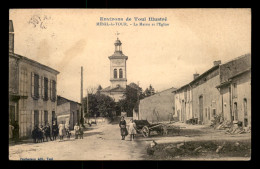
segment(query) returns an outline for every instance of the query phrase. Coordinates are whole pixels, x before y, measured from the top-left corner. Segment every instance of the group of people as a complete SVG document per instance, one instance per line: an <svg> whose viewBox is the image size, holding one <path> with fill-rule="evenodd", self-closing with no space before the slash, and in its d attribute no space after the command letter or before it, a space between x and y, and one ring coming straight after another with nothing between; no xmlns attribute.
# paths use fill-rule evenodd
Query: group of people
<svg viewBox="0 0 260 169"><path fill-rule="evenodd" d="M34 143L43 142L45 141L45 138L47 142L49 137L51 141L54 140L54 135L55 137L54 130L52 136L53 136L53 140L51 137L51 129L49 124L48 122L45 126L41 125L40 127L37 125L35 125L34 129L32 131L32 136ZM56 140L56 137L55 138Z"/></svg>
<svg viewBox="0 0 260 169"><path fill-rule="evenodd" d="M34 141L34 143L43 142L46 140L47 142L49 137L51 141L56 140L57 137L59 136L60 141L64 140L64 136L66 136L68 140L69 138L70 140L71 132L69 128L69 124L68 123L64 124L63 120L58 126L54 120L54 122L52 128L52 138L51 135L51 129L49 123L48 123L44 126L41 125L39 128L38 125L35 126L32 132L32 137ZM79 139L78 138L79 135L80 139L83 139L84 129L83 125L81 123L80 127L77 122L74 127L75 135L75 139Z"/></svg>
<svg viewBox="0 0 260 169"><path fill-rule="evenodd" d="M132 120L134 119L131 119L129 124L128 124L129 126L127 131L126 122L124 119L124 116L122 116L120 121L119 124L121 134L122 138L122 140L125 140L125 138L129 133L130 135L130 141L134 140L134 138L137 133L136 131L137 131L136 125L134 121Z"/></svg>

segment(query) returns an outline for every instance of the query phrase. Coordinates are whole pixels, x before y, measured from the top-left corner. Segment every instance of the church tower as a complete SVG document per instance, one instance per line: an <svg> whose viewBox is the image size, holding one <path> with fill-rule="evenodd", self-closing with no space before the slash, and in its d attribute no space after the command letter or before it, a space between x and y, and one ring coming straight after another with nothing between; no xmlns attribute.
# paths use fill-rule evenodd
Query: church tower
<svg viewBox="0 0 260 169"><path fill-rule="evenodd" d="M122 88L126 88L127 82L127 75L126 62L128 58L128 56L125 56L122 51L122 44L118 37L114 44L115 46L115 50L113 55L108 57L110 60L110 76L111 88L121 87Z"/></svg>

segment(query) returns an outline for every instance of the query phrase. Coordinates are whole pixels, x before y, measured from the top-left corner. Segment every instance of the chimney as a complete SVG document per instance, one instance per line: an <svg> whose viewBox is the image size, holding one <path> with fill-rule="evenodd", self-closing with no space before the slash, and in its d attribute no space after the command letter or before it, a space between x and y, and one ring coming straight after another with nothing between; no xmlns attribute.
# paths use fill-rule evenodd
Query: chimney
<svg viewBox="0 0 260 169"><path fill-rule="evenodd" d="M13 24L12 20L9 20L9 52L15 53L14 52L14 33Z"/></svg>
<svg viewBox="0 0 260 169"><path fill-rule="evenodd" d="M220 64L221 64L221 60L218 60L213 62L214 66L216 66Z"/></svg>
<svg viewBox="0 0 260 169"><path fill-rule="evenodd" d="M196 73L194 75L193 73L194 79L195 79L200 76L198 75L200 74Z"/></svg>

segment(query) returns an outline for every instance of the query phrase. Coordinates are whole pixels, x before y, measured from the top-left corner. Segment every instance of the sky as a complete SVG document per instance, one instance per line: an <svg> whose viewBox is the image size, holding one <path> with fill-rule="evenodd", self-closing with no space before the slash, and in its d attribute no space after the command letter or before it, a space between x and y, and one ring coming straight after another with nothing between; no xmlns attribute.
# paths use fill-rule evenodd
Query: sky
<svg viewBox="0 0 260 169"><path fill-rule="evenodd" d="M81 66L83 66L83 70L84 97L89 89L94 88L100 85L104 88L110 85L110 62L108 57L114 53L114 43L117 37L115 32L119 32L118 38L122 41L122 52L128 57L127 64L127 83L138 83L144 90L151 84L158 92L173 87L178 88L193 80L193 74L197 73L201 74L213 66L213 61L219 60L223 63L240 56L251 52L251 9L11 9L9 19L13 21L15 37L14 44L14 52L48 66L60 72L57 77L57 94L76 101L80 101L80 74ZM109 18L123 18L123 22L127 23L129 26L97 26L96 23L100 21L100 17ZM148 21L148 17L161 18L167 18L167 21ZM151 23L166 23L169 26L151 26ZM140 24L140 22L150 24L150 26L133 26L134 24ZM142 18L146 18L146 21L134 21L135 17ZM127 17L133 19L130 21L126 21Z"/></svg>

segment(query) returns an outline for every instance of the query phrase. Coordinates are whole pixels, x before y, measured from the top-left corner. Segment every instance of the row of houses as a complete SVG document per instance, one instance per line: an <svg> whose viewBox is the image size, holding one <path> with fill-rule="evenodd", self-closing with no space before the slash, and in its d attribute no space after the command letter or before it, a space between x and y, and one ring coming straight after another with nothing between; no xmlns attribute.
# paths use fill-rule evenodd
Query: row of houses
<svg viewBox="0 0 260 169"><path fill-rule="evenodd" d="M199 124L210 124L216 115L221 115L224 120L232 122L233 121L240 121L245 127L251 124L251 54L246 54L223 64L219 61L215 61L213 67L208 70L202 74L194 74L194 80L187 84L174 91L175 97L175 110L180 121L185 122L191 119L197 119Z"/></svg>
<svg viewBox="0 0 260 169"><path fill-rule="evenodd" d="M133 119L146 120L150 122L166 121L174 118L179 121L186 122L192 120L199 124L210 124L214 117L218 115L222 116L224 120L232 122L233 121L240 121L245 127L251 124L251 54L247 54L236 58L223 64L219 61L214 61L212 67L200 75L196 73L193 76L193 80L177 89L175 88L171 88L155 94L155 95L140 100L139 108L138 112L133 111Z"/></svg>
<svg viewBox="0 0 260 169"><path fill-rule="evenodd" d="M18 122L19 128L19 137L22 138L30 137L32 129L36 125L45 125L48 123L51 125L60 117L68 114L72 116L71 120L70 125L74 125L79 118L78 113L81 109L80 108L80 104L73 101L69 100L64 101L65 98L57 97L57 76L59 73L59 71L28 58L15 53L14 50L14 31L13 22L9 19L9 123L13 125ZM58 123L62 121L59 119Z"/></svg>

